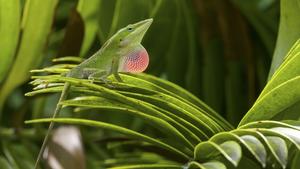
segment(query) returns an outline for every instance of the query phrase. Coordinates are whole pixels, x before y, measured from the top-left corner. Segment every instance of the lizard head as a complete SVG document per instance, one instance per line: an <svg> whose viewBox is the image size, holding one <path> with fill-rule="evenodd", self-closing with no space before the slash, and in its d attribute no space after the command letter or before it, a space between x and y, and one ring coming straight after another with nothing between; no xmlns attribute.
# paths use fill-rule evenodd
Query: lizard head
<svg viewBox="0 0 300 169"><path fill-rule="evenodd" d="M153 21L153 19L151 18L133 24L129 24L129 25L123 28L116 33L116 38L113 38L118 41L119 47L125 47L129 45L135 45L140 44L146 32L150 26Z"/></svg>

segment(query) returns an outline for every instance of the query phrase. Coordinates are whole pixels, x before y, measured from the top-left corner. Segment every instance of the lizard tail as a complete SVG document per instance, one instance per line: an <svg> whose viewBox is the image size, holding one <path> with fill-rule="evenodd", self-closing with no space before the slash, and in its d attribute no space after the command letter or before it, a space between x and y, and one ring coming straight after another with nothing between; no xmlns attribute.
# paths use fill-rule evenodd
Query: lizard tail
<svg viewBox="0 0 300 169"><path fill-rule="evenodd" d="M34 168L37 169L38 167L38 165L42 157L42 155L46 147L49 137L50 133L54 126L54 122L51 122L48 128L46 135L44 139L41 147L36 161L35 166ZM67 93L70 87L70 83L66 82L63 89L59 100L53 115L52 118L52 119L56 118L56 117L59 113L62 107L61 102L66 99L67 95Z"/></svg>

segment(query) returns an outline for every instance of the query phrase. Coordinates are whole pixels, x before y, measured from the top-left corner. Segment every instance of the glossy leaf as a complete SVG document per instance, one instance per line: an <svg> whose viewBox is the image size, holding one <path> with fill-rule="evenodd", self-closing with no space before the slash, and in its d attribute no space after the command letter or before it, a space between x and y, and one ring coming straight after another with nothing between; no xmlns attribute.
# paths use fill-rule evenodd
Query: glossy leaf
<svg viewBox="0 0 300 169"><path fill-rule="evenodd" d="M282 168L286 168L288 161L288 148L286 143L282 138L273 136L268 136L266 137L270 147L269 147L272 153L280 164Z"/></svg>
<svg viewBox="0 0 300 169"><path fill-rule="evenodd" d="M0 83L2 83L2 80L6 77L7 73L13 62L15 55L18 41L19 37L20 27L20 19L21 15L20 2L19 0L12 0L8 1L4 0L0 0L0 26L1 24L0 31L0 43L1 49L0 56L1 60L0 65Z"/></svg>
<svg viewBox="0 0 300 169"><path fill-rule="evenodd" d="M294 140L297 144L300 144L300 131L298 130L293 129L289 128L277 127L276 128L272 128L272 130L279 132L289 137Z"/></svg>
<svg viewBox="0 0 300 169"><path fill-rule="evenodd" d="M251 133L241 133L241 131L237 130L232 131L234 132L225 132L214 135L210 140L218 144L222 144L221 143L226 141L231 140L239 142L239 144L243 146L259 161L263 167L264 166L266 165L266 151L263 144L254 136L248 134L253 134Z"/></svg>
<svg viewBox="0 0 300 169"><path fill-rule="evenodd" d="M267 154L266 149L265 149L263 144L255 137L250 135L245 135L241 136L241 140L242 138L243 140L248 145L252 152L255 152L255 156L258 161L259 161L264 168L266 165Z"/></svg>
<svg viewBox="0 0 300 169"><path fill-rule="evenodd" d="M300 99L300 86L298 85L300 81L300 76L298 76L294 78L285 82L276 87L268 93L255 103L253 107L249 110L240 123L240 126L250 122L262 120L268 120L274 118L275 116L281 114L282 116L284 112L293 105L298 103Z"/></svg>
<svg viewBox="0 0 300 169"><path fill-rule="evenodd" d="M37 0L30 0L26 1L25 8L23 15L22 22L22 37L17 55L13 65L7 79L1 89L0 100L0 110L8 95L18 86L25 82L29 77L29 70L36 67L42 59L42 52L46 44L47 39L52 23L52 18L54 15L55 8L57 4L58 0L47 0L43 1Z"/></svg>
<svg viewBox="0 0 300 169"><path fill-rule="evenodd" d="M195 160L200 160L211 159L215 157L216 155L221 154L230 162L235 166L237 166L241 158L242 154L241 148L239 144L234 141L227 141L219 145L216 144L212 142L208 141L209 142L203 142L197 145L195 149L194 156Z"/></svg>
<svg viewBox="0 0 300 169"><path fill-rule="evenodd" d="M293 46L290 50L286 56L286 58L282 64L274 74L261 93L258 99L256 100L258 100L261 98L273 89L283 83L295 77L300 75L300 52L300 40L298 40Z"/></svg>
<svg viewBox="0 0 300 169"><path fill-rule="evenodd" d="M300 9L299 1L297 0L283 0L285 1L280 1L280 18L279 33L277 39L276 46L270 70L269 77L270 79L273 75L273 74L281 64L285 58L286 55L288 51L292 46L300 37L300 32L298 28L300 27L300 22L298 18Z"/></svg>

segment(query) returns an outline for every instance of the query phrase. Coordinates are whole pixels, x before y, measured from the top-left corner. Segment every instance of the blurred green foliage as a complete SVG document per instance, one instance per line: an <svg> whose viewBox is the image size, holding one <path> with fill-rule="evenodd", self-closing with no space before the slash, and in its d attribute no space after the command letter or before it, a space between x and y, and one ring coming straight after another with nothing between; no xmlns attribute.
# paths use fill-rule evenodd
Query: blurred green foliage
<svg viewBox="0 0 300 169"><path fill-rule="evenodd" d="M145 72L170 81L184 88L202 100L188 98L198 103L201 109L211 114L216 123L226 130L233 129L230 125L217 115L216 112L225 118L232 126L236 126L244 116L242 123L266 119L258 110L265 110L265 105L273 105L272 100L273 95L263 96L271 90L274 95L281 94L282 98L290 96L283 93L293 85L297 86L297 75L292 72L298 67L297 62L293 65L288 58L297 58L286 54L299 37L299 0L253 0L249 1L229 0L220 1L216 0L100 0L66 0L62 1L54 0L0 0L0 117L1 121L0 136L4 139L1 151L0 166L13 166L13 168L31 168L38 148L38 144L32 144L30 140L39 141L43 134L43 127L37 123L33 128L23 126L23 120L41 117L52 113L56 103L56 97L37 97L30 99L23 97L24 93L30 91L29 79L30 75L29 71L41 67L52 65L51 59L67 56L79 56L83 58L87 58L100 48L102 44L120 28L134 22L148 18L154 18L154 22L145 37L143 43L150 56L150 66ZM156 131L145 127L144 123L131 117L110 113L103 116L91 116L92 119L99 119L117 123L121 123L130 128L141 129L156 136ZM111 156L110 151L103 152L103 147L95 146L92 140L87 140L87 147L95 150L90 154L85 155L94 162L87 164L96 167L100 160ZM294 112L299 106L295 103L293 107L283 112L278 105L273 107L274 118L278 120L294 118ZM288 72L288 76L282 79L283 75L273 79L273 73L277 70L279 74ZM84 138L100 139L92 137L94 131L86 131ZM143 160L155 159L158 157L143 153ZM252 108L252 106L268 81L268 77L272 79ZM176 87L171 91L180 96L182 90ZM226 146L233 148L238 152L238 146L229 142ZM70 109L65 109L63 116L70 115ZM295 69L286 69L282 65L288 64ZM26 153L26 160L21 160L23 156L21 152ZM223 166L218 163L204 165ZM292 102L293 98L288 98L286 102ZM6 141L13 139L17 144ZM156 82L158 86L168 85ZM289 80L290 84L280 85ZM154 83L155 80L142 79ZM195 152L202 150L200 145ZM291 92L297 92L296 86ZM231 158L233 165L237 162ZM212 132L214 134L224 129ZM278 90L272 90L279 86ZM211 107L207 107L202 101ZM128 145L132 146L129 140Z"/></svg>

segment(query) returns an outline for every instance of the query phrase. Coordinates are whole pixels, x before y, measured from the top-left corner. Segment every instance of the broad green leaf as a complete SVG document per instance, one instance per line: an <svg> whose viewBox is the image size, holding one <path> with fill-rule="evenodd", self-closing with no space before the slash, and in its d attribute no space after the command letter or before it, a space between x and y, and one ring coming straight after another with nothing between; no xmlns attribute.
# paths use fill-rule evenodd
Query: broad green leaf
<svg viewBox="0 0 300 169"><path fill-rule="evenodd" d="M121 133L127 136L135 138L144 141L148 142L165 149L170 151L186 159L189 159L189 156L185 154L181 151L163 142L159 141L159 140L148 136L132 130L115 125L107 123L97 121L81 119L67 118L57 118L55 119L39 119L26 121L25 123L34 123L49 122L53 121L54 122L70 124L77 124L95 127L98 127L104 129Z"/></svg>
<svg viewBox="0 0 300 169"><path fill-rule="evenodd" d="M235 166L237 166L242 156L242 151L240 146L237 142L233 141L227 141L219 145L213 142L209 141L205 142L203 142L198 144L195 149L194 154L194 159L197 160L203 161L204 160L212 159L218 155L221 154L231 163Z"/></svg>
<svg viewBox="0 0 300 169"><path fill-rule="evenodd" d="M286 168L288 161L288 150L286 142L281 138L279 137L272 136L268 136L266 137L269 144L268 145L272 153L281 166L282 168Z"/></svg>
<svg viewBox="0 0 300 169"><path fill-rule="evenodd" d="M29 70L37 66L40 62L42 58L42 52L45 47L48 36L51 29L55 8L59 0L42 0L44 1L36 0L28 0L26 2L22 20L22 36L17 56L12 67L7 79L1 89L0 100L0 110L8 95L18 86L25 82L29 77Z"/></svg>
<svg viewBox="0 0 300 169"><path fill-rule="evenodd" d="M276 71L273 75L272 69L271 71L272 77L260 95L256 102L248 112L242 121L252 115L258 113L258 112L253 113L253 109L256 109L262 101L268 95L285 83L290 81L300 75L299 65L300 61L300 56L299 52L300 52L299 40L298 41L295 40L299 39L300 31L299 36L294 40L289 38L285 40L279 40L281 44L277 51L277 55L283 55L278 58L273 60L279 60L276 62L281 62L276 66ZM281 114L281 119L286 118L282 115L291 116L296 119L294 112L298 104L293 105L294 104L283 105L282 109L288 109L288 106L292 109L291 110L287 110L285 114ZM282 22L288 22L281 25L290 24L294 24L292 20L293 20L293 16L290 17L290 20L287 21L285 17L282 16L284 21ZM263 104L268 105L276 106L268 102L274 102L274 100L279 100L282 98L274 98L270 101L265 100ZM274 112L274 109L269 111L275 113L270 115L272 116L266 116L265 119L269 119L273 118L274 114L280 113L278 112ZM300 8L296 4L291 11L286 10L285 12L291 12L295 14L295 8ZM287 50L290 48L291 44L296 42L291 48L289 52L285 51L283 53L279 54L281 50ZM281 5L291 5L290 2L283 1ZM276 93L276 95L283 95L280 93ZM292 93L298 91L291 91L287 90ZM283 62L283 56L285 56L285 60ZM294 88L292 85L288 88ZM297 101L295 97L295 99L291 101ZM285 41L290 41L286 44ZM270 114L268 113L260 113L263 114ZM274 54L276 56L276 50ZM259 117L257 120L261 120ZM275 64L276 61L272 62ZM281 9L285 8L287 7L284 7ZM288 30L283 30L286 31ZM287 47L288 44L288 49ZM267 98L270 99L272 98Z"/></svg>
<svg viewBox="0 0 300 169"><path fill-rule="evenodd" d="M295 141L294 138L290 137L286 134L281 132L282 131L277 131L277 129L273 130L274 129L258 129L258 131L264 135L272 136L276 136L281 138L291 143L299 150L300 150L300 147L299 140L297 137ZM281 130L280 128L279 130Z"/></svg>
<svg viewBox="0 0 300 169"><path fill-rule="evenodd" d="M261 93L257 101L261 98L266 94L276 87L284 82L293 78L300 75L300 40L298 40L294 45L286 56L286 60L282 64L277 70L274 74Z"/></svg>
<svg viewBox="0 0 300 169"><path fill-rule="evenodd" d="M101 8L101 0L81 0L78 2L77 9L78 11L81 15L84 22L84 37L80 52L80 56L84 56L87 52L96 38L97 32L99 28L100 13L99 8Z"/></svg>
<svg viewBox="0 0 300 169"><path fill-rule="evenodd" d="M215 135L209 140L215 142L216 144L220 144L223 142L231 140L238 142L246 148L256 159L258 161L264 166L266 165L266 151L262 143L255 137L251 135L248 135L251 133L244 133L240 135L237 134L239 133L234 133L237 132L238 132L238 130L234 130L234 132L227 132L223 132Z"/></svg>
<svg viewBox="0 0 300 169"><path fill-rule="evenodd" d="M264 168L266 165L267 153L265 149L263 144L255 137L251 135L245 135L241 136L242 137L240 138L244 141L254 154L256 158L262 165Z"/></svg>
<svg viewBox="0 0 300 169"><path fill-rule="evenodd" d="M286 58L285 56L284 60L280 66L281 67L285 66L290 60L298 55L300 46L300 37L294 44L286 55ZM278 70L276 70L276 72L275 71L273 77L276 73L277 74Z"/></svg>
<svg viewBox="0 0 300 169"><path fill-rule="evenodd" d="M237 166L242 156L242 151L240 146L237 142L233 141L229 141L222 143L220 146L226 153L230 158L226 158L235 166Z"/></svg>
<svg viewBox="0 0 300 169"><path fill-rule="evenodd" d="M269 75L269 79L270 78L272 77L274 73L281 64L285 58L286 55L288 51L292 46L300 37L300 33L299 29L300 25L300 20L298 19L300 11L300 5L299 0L283 0L281 1L280 2L280 20L279 31L277 39L275 51L273 57L272 63Z"/></svg>
<svg viewBox="0 0 300 169"><path fill-rule="evenodd" d="M277 115L284 113L288 110L288 108L299 102L300 98L300 76L298 76L294 78L285 82L276 87L266 94L259 100L255 103L255 104L247 113L241 121L239 125L240 126L250 122L262 120L268 120L273 118Z"/></svg>
<svg viewBox="0 0 300 169"><path fill-rule="evenodd" d="M6 77L7 73L13 62L15 55L18 41L19 37L20 27L20 19L21 15L20 2L19 0L10 0L8 1L4 0L0 0L0 38L0 43L1 49L0 56L1 60L0 65L0 85L2 82L2 80Z"/></svg>
<svg viewBox="0 0 300 169"><path fill-rule="evenodd" d="M285 141L286 137L282 137L282 135L277 135L277 132L273 137L272 134L269 136L264 136L261 132L255 131L256 128L266 128L283 127L287 128L290 127L294 127L292 126L281 122L273 121L263 121L259 122L255 122L249 123L243 126L238 129L233 131L235 133L239 135L251 135L258 138L266 144L268 146L265 148L268 148L274 157L284 169L287 163L287 158L288 154L287 145ZM253 128L254 130L244 130L240 128Z"/></svg>
<svg viewBox="0 0 300 169"><path fill-rule="evenodd" d="M283 134L289 137L295 141L296 143L300 145L300 131L298 130L293 129L289 128L279 127L277 127L270 129L281 133L282 134Z"/></svg>

